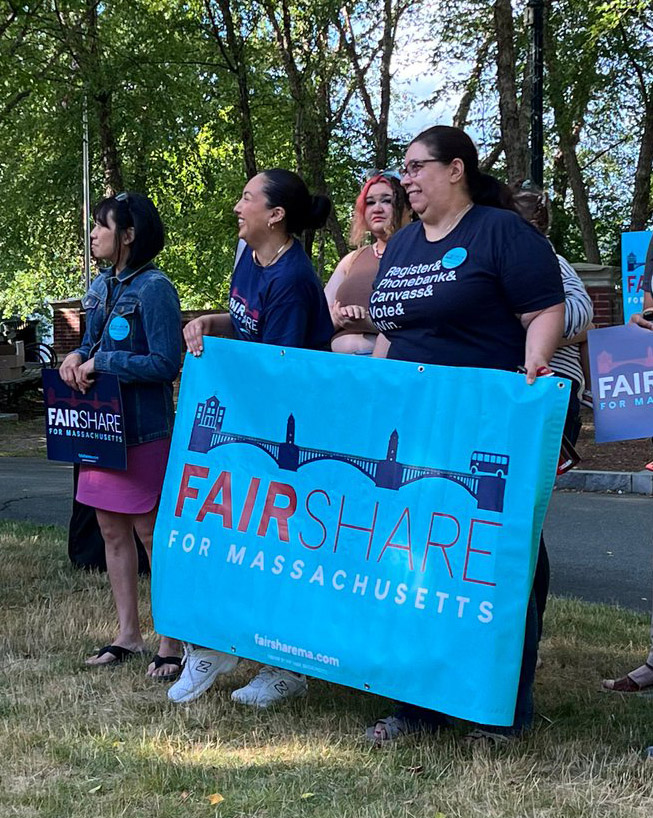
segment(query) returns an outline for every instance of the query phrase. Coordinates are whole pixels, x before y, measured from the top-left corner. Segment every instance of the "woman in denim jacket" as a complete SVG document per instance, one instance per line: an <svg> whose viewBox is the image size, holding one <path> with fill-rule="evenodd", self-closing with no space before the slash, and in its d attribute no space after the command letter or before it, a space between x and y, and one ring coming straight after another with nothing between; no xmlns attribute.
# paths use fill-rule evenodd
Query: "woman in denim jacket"
<svg viewBox="0 0 653 818"><path fill-rule="evenodd" d="M136 531L150 558L155 518L166 465L174 417L172 385L181 365L181 319L178 295L170 280L151 262L164 246L164 228L154 205L146 196L130 193L107 198L95 208L91 247L94 258L111 261L111 267L100 271L82 302L86 313L86 332L81 346L66 357L59 371L63 380L73 388L86 393L96 372L112 373L120 378L127 447L127 471L104 469L84 464L80 466L77 500L96 509L97 518L105 542L107 567L118 616L118 633L115 639L86 660L87 665L104 666L118 663L145 650L138 617ZM180 667L180 643L162 636L158 651L148 668L148 675L162 680L176 677Z"/></svg>

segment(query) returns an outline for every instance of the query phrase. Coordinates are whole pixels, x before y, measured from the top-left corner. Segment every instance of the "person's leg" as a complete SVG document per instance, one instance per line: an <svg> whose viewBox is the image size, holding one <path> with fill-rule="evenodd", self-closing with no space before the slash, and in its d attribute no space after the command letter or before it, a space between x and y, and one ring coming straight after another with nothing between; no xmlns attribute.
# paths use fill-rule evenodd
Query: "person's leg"
<svg viewBox="0 0 653 818"><path fill-rule="evenodd" d="M582 421L580 415L580 402L578 396L579 385L576 381L572 380L572 386L570 394L569 404L564 427L564 433L574 447L576 443L582 426Z"/></svg>
<svg viewBox="0 0 653 818"><path fill-rule="evenodd" d="M97 509L96 514L105 544L106 564L118 617L119 632L112 644L136 652L142 652L145 646L141 635L138 613L137 586L137 554L131 516ZM117 661L116 656L111 653L105 653L101 656L88 657L87 664L98 665Z"/></svg>
<svg viewBox="0 0 653 818"><path fill-rule="evenodd" d="M151 568L152 558L153 535L158 506L155 506L150 512L132 516L132 524L147 554ZM178 674L180 667L179 662L163 662L154 660L148 665L147 676L169 678L174 674ZM157 654L161 659L170 658L180 659L182 655L182 646L179 641L161 635Z"/></svg>
<svg viewBox="0 0 653 818"><path fill-rule="evenodd" d="M550 565L548 555L543 536L541 533L537 562L533 584L533 592L535 599L538 629L538 644L541 638L543 626L543 619L547 601L550 581Z"/></svg>
<svg viewBox="0 0 653 818"><path fill-rule="evenodd" d="M508 727L503 727L492 725L480 725L467 737L472 740L499 738L503 741L507 738L518 736L531 728L534 715L533 688L537 659L537 650L539 639L538 613L534 589L530 596L528 604L519 682L513 723Z"/></svg>
<svg viewBox="0 0 653 818"><path fill-rule="evenodd" d="M603 687L607 690L624 693L636 693L645 690L649 693L653 688L653 618L652 616L650 634L650 648L648 656L645 663L621 678L617 679L604 679L602 683Z"/></svg>

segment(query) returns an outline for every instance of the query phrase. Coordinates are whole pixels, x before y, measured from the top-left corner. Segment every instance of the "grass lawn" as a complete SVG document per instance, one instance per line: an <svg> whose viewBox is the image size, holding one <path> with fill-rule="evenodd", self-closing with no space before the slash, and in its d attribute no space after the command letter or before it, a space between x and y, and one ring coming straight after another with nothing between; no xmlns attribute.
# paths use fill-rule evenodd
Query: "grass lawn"
<svg viewBox="0 0 653 818"><path fill-rule="evenodd" d="M46 457L45 421L43 416L26 418L19 420L0 420L0 457L28 457L35 456Z"/></svg>
<svg viewBox="0 0 653 818"><path fill-rule="evenodd" d="M112 669L85 669L83 659L92 649L110 641L114 631L113 607L106 576L78 572L69 567L63 530L0 521L0 816L63 818L149 818L337 816L341 818L525 818L640 818L653 815L653 762L641 759L641 749L653 742L653 699L599 693L600 677L623 672L639 663L647 647L648 623L644 616L611 608L561 600L550 602L536 688L537 725L528 738L504 748L467 747L462 740L466 727L440 736L414 737L392 748L373 749L360 738L365 726L389 711L389 703L373 696L317 681L311 683L308 698L268 712L254 712L231 703L228 693L251 675L252 665L244 662L232 676L221 677L209 693L190 706L173 706L165 696L166 686L145 678L145 661L136 660ZM143 614L147 614L148 583L142 582Z"/></svg>

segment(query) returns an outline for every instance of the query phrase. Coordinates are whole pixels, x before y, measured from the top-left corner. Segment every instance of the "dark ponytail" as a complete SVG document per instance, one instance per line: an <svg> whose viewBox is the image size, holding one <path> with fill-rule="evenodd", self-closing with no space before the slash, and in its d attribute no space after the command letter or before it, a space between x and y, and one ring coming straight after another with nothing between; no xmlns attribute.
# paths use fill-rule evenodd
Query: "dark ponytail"
<svg viewBox="0 0 653 818"><path fill-rule="evenodd" d="M331 201L327 196L320 194L311 195L311 205L307 228L314 229L318 229L324 226L331 211Z"/></svg>
<svg viewBox="0 0 653 818"><path fill-rule="evenodd" d="M515 207L512 194L508 186L494 177L479 170L477 150L472 140L463 130L450 126L437 125L427 129L412 140L411 144L418 143L424 144L431 156L448 165L457 158L463 162L468 190L473 203L515 211Z"/></svg>
<svg viewBox="0 0 653 818"><path fill-rule="evenodd" d="M477 204L516 211L514 198L509 186L494 177L490 175L479 171L476 176L474 187L469 189L473 201Z"/></svg>
<svg viewBox="0 0 653 818"><path fill-rule="evenodd" d="M263 188L267 201L268 208L281 207L285 212L285 227L289 234L300 235L305 229L317 229L324 226L331 210L331 203L328 197L319 194L312 196L309 192L304 182L298 174L284 169L277 168L261 171L264 178Z"/></svg>

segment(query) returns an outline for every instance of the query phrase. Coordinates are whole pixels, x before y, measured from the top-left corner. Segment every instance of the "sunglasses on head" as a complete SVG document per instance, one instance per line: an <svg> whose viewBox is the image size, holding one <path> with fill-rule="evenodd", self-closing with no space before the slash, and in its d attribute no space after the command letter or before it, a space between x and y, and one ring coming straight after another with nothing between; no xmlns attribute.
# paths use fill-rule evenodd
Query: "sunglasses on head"
<svg viewBox="0 0 653 818"><path fill-rule="evenodd" d="M382 170L376 169L369 169L365 171L364 181L366 182L376 177L382 177L388 179L394 179L398 181L400 180L400 176L398 171L394 169L386 169Z"/></svg>

